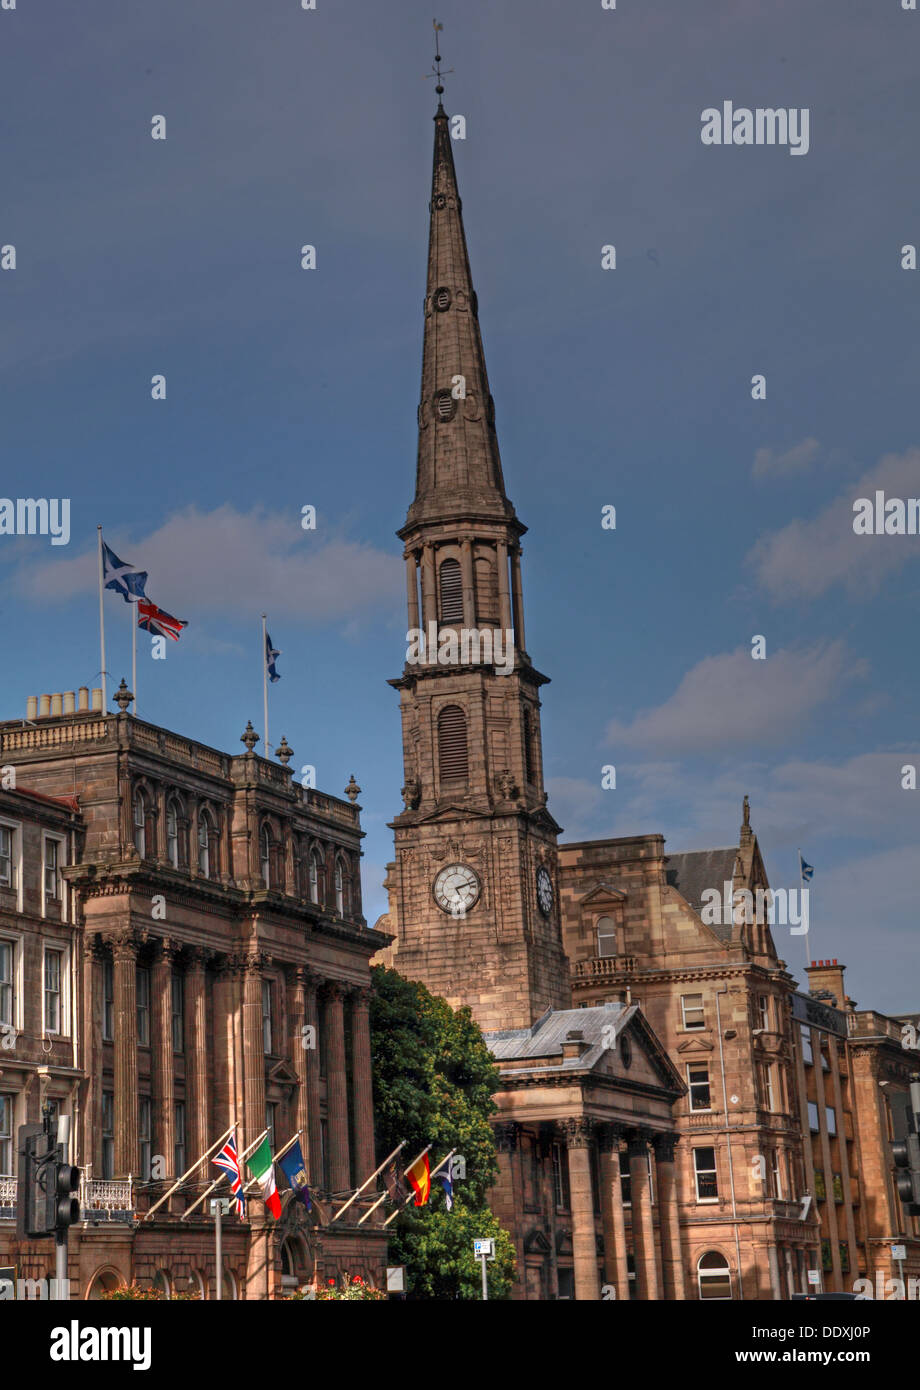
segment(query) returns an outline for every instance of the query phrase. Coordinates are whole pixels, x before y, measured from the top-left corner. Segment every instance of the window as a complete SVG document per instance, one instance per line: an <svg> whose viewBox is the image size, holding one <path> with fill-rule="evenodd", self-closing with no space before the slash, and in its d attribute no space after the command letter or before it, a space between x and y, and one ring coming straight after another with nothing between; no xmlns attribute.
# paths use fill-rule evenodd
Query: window
<svg viewBox="0 0 920 1390"><path fill-rule="evenodd" d="M724 1300L732 1298L731 1277L730 1269L725 1258L717 1252L711 1251L702 1255L697 1263L699 1294L701 1300L718 1299Z"/></svg>
<svg viewBox="0 0 920 1390"><path fill-rule="evenodd" d="M0 940L0 1025L15 1026L15 942L7 940Z"/></svg>
<svg viewBox="0 0 920 1390"><path fill-rule="evenodd" d="M466 717L461 707L457 705L447 705L442 708L438 716L438 740L439 774L441 783L466 783L468 779L468 753Z"/></svg>
<svg viewBox="0 0 920 1390"><path fill-rule="evenodd" d="M773 1070L772 1065L764 1065L761 1072L764 1103L766 1108L770 1112L775 1112L775 1094Z"/></svg>
<svg viewBox="0 0 920 1390"><path fill-rule="evenodd" d="M596 924L597 942L597 957L612 957L616 955L616 929L614 919L607 915L598 919Z"/></svg>
<svg viewBox="0 0 920 1390"><path fill-rule="evenodd" d="M823 1200L826 1198L826 1189L825 1178L823 1170L815 1168L814 1172L815 1194L816 1199Z"/></svg>
<svg viewBox="0 0 920 1390"><path fill-rule="evenodd" d="M114 1037L114 969L112 959L103 960L102 974L103 990L102 1036L104 1041L112 1041Z"/></svg>
<svg viewBox="0 0 920 1390"><path fill-rule="evenodd" d="M772 1194L775 1199L782 1200L783 1195L779 1151L773 1150L771 1156L771 1176Z"/></svg>
<svg viewBox="0 0 920 1390"><path fill-rule="evenodd" d="M0 1176L7 1177L13 1176L13 1159L14 1155L13 1136L13 1105L14 1097L9 1094L0 1094Z"/></svg>
<svg viewBox="0 0 920 1390"><path fill-rule="evenodd" d="M182 1053L184 1049L184 977L180 974L174 972L171 976L171 1022L172 1046L174 1053Z"/></svg>
<svg viewBox="0 0 920 1390"><path fill-rule="evenodd" d="M832 1177L832 1186L833 1198L835 1203L842 1203L844 1200L844 1195L842 1178L842 1174L838 1173L834 1173Z"/></svg>
<svg viewBox="0 0 920 1390"><path fill-rule="evenodd" d="M153 845L148 843L147 831L148 827L147 801L142 788L137 788L134 793L133 806L134 841L138 855L142 858L146 857L148 851L153 854Z"/></svg>
<svg viewBox="0 0 920 1390"><path fill-rule="evenodd" d="M278 1107L276 1103L270 1102L266 1104L265 1119L265 1126L268 1131L267 1139L272 1152L275 1152L276 1130L276 1117Z"/></svg>
<svg viewBox="0 0 920 1390"><path fill-rule="evenodd" d="M102 1178L111 1180L114 1176L114 1093L110 1091L102 1091Z"/></svg>
<svg viewBox="0 0 920 1390"><path fill-rule="evenodd" d="M15 863L14 858L14 832L11 826L0 825L0 887L12 889L16 887Z"/></svg>
<svg viewBox="0 0 920 1390"><path fill-rule="evenodd" d="M689 1090L689 1103L691 1111L711 1111L711 1095L709 1069L707 1065L692 1064L687 1066L687 1075Z"/></svg>
<svg viewBox="0 0 920 1390"><path fill-rule="evenodd" d="M553 1178L555 1205L557 1210L569 1210L571 1205L570 1194L568 1156L566 1147L560 1143L553 1143L552 1150Z"/></svg>
<svg viewBox="0 0 920 1390"><path fill-rule="evenodd" d="M476 601L476 614L477 622L480 627L497 627L500 621L498 595L497 573L494 562L489 557L478 557L474 563L474 577Z"/></svg>
<svg viewBox="0 0 920 1390"><path fill-rule="evenodd" d="M186 1108L184 1102L175 1102L174 1107L174 1176L178 1178L186 1169Z"/></svg>
<svg viewBox="0 0 920 1390"><path fill-rule="evenodd" d="M207 878L216 879L219 874L219 839L215 822L207 809L201 809L198 818L198 868L201 875Z"/></svg>
<svg viewBox="0 0 920 1390"><path fill-rule="evenodd" d="M151 1140L152 1106L151 1097L141 1096L138 1103L138 1130L140 1157L140 1175L143 1181L149 1181L151 1174L151 1163L152 1145Z"/></svg>
<svg viewBox="0 0 920 1390"><path fill-rule="evenodd" d="M44 1032L51 1034L58 1034L62 1033L63 1009L63 951L47 947L44 952Z"/></svg>
<svg viewBox="0 0 920 1390"><path fill-rule="evenodd" d="M701 1147L693 1149L693 1158L697 1201L712 1201L718 1199L718 1185L714 1147Z"/></svg>
<svg viewBox="0 0 920 1390"><path fill-rule="evenodd" d="M169 862L174 868L185 869L188 865L188 837L184 809L178 797L172 796L167 800L166 818L167 855Z"/></svg>
<svg viewBox="0 0 920 1390"><path fill-rule="evenodd" d="M260 854L261 870L264 886L268 889L284 891L282 848L280 841L275 838L271 827L267 821L262 824L260 835Z"/></svg>
<svg viewBox="0 0 920 1390"><path fill-rule="evenodd" d="M822 1032L819 1035L819 1044L822 1070L827 1071L830 1069L830 1062L827 1054L829 1049L828 1035Z"/></svg>
<svg viewBox="0 0 920 1390"><path fill-rule="evenodd" d="M841 1270L844 1274L848 1273L850 1269L849 1247L847 1242L839 1242L839 1250Z"/></svg>
<svg viewBox="0 0 920 1390"><path fill-rule="evenodd" d="M150 1045L150 1013L151 979L149 968L139 966L136 970L136 998L137 1040L140 1045Z"/></svg>
<svg viewBox="0 0 920 1390"><path fill-rule="evenodd" d="M263 1051L265 1055L272 1055L272 982L263 978L261 986Z"/></svg>
<svg viewBox="0 0 920 1390"><path fill-rule="evenodd" d="M836 1117L836 1112L834 1107L826 1106L826 1118L828 1133L831 1137L836 1136L837 1132Z"/></svg>
<svg viewBox="0 0 920 1390"><path fill-rule="evenodd" d="M449 558L443 561L439 568L440 614L440 624L463 624L463 601L461 568L457 559Z"/></svg>
<svg viewBox="0 0 920 1390"><path fill-rule="evenodd" d="M523 740L524 768L526 781L532 785L536 785L534 747L534 726L532 712L525 707L523 714Z"/></svg>
<svg viewBox="0 0 920 1390"><path fill-rule="evenodd" d="M62 897L62 882L60 870L61 844L59 840L46 835L43 844L44 872L44 891L45 899L51 901L60 901Z"/></svg>
<svg viewBox="0 0 920 1390"><path fill-rule="evenodd" d="M311 903L320 904L323 900L320 887L321 882L322 864L321 857L318 850L314 849L310 851L309 862L309 896Z"/></svg>
<svg viewBox="0 0 920 1390"><path fill-rule="evenodd" d="M760 995L757 1000L758 1008L758 1025L760 1029L768 1031L770 1027L769 1014L769 997L766 995Z"/></svg>
<svg viewBox="0 0 920 1390"><path fill-rule="evenodd" d="M818 1110L817 1103L808 1100L807 1107L810 1132L814 1133L818 1133L820 1129Z"/></svg>
<svg viewBox="0 0 920 1390"><path fill-rule="evenodd" d="M832 1250L830 1238L825 1238L821 1240L821 1262L823 1272L828 1273L832 1272Z"/></svg>
<svg viewBox="0 0 920 1390"><path fill-rule="evenodd" d="M702 1030L705 1025L705 1019L702 993L681 996L681 1005L683 1025L685 1030Z"/></svg>
<svg viewBox="0 0 920 1390"><path fill-rule="evenodd" d="M800 1033L803 1058L805 1065L813 1065L814 1060L812 1047L811 1030L809 1026L800 1023Z"/></svg>
<svg viewBox="0 0 920 1390"><path fill-rule="evenodd" d="M334 874L334 881L335 901L336 911L339 916L344 916L345 912L345 902L344 879L343 867L341 859L337 857L335 861Z"/></svg>
<svg viewBox="0 0 920 1390"><path fill-rule="evenodd" d="M621 1199L624 1207L631 1207L631 1179L628 1155L625 1151L621 1150L618 1155L621 1189Z"/></svg>

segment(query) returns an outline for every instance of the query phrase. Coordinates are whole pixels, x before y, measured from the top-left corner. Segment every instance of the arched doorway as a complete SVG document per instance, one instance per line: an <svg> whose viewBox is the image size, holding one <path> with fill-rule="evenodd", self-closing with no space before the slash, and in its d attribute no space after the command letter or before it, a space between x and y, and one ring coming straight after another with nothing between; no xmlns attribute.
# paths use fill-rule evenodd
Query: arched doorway
<svg viewBox="0 0 920 1390"><path fill-rule="evenodd" d="M717 1251L709 1251L700 1256L697 1266L699 1296L701 1300L729 1300L733 1297L731 1282L731 1270L725 1257Z"/></svg>
<svg viewBox="0 0 920 1390"><path fill-rule="evenodd" d="M87 1294L87 1301L97 1301L101 1299L103 1294L112 1291L124 1282L117 1272L111 1269L98 1270L92 1279Z"/></svg>

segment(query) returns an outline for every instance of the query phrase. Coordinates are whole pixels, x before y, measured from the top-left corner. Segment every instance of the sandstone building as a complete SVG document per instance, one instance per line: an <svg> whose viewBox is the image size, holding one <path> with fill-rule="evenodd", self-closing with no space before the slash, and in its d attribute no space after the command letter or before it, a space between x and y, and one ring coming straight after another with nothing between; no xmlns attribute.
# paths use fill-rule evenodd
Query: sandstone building
<svg viewBox="0 0 920 1390"><path fill-rule="evenodd" d="M39 1120L46 1097L73 1120L71 1159L83 1168L82 1222L70 1235L70 1277L75 1297L130 1280L215 1295L213 1222L203 1209L183 1215L217 1170L205 1162L182 1189L147 1220L152 1203L235 1121L241 1151L267 1127L273 1152L298 1130L312 1186L319 1197L347 1193L375 1167L368 1022L370 957L385 941L362 917L359 872L361 831L354 783L345 801L294 783L285 740L276 763L255 754L258 737L248 726L236 757L134 718L123 682L116 714L71 694L29 705L34 718L0 723L0 760L17 789L0 794L0 1015L15 1033L15 1045L0 1052L0 1265L23 1278L46 1276L55 1262L51 1242L16 1242L11 1205L16 1127ZM288 1200L276 1225L256 1195L242 1223L233 1214L224 1221L224 1297L266 1298L288 1287L349 1271L379 1285L385 1267L385 1234L369 1221L357 1229L360 1203L339 1223L306 1218L304 1205Z"/></svg>

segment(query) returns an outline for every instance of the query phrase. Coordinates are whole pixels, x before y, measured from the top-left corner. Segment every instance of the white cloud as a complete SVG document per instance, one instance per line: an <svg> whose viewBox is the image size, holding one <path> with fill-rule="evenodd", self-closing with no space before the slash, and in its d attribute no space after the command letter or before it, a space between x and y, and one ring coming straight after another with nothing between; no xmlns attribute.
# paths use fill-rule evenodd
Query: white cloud
<svg viewBox="0 0 920 1390"><path fill-rule="evenodd" d="M653 749L662 753L690 753L705 749L768 744L800 733L810 714L840 691L845 683L867 673L867 663L850 659L844 643L840 640L803 649L783 649L771 654L768 644L766 660L753 660L749 647L703 659L686 674L674 694L659 707L641 712L628 724L614 719L606 730L606 742L612 746Z"/></svg>
<svg viewBox="0 0 920 1390"><path fill-rule="evenodd" d="M780 454L768 447L757 449L752 470L752 477L781 476L805 471L816 459L820 451L820 444L816 439L809 437Z"/></svg>
<svg viewBox="0 0 920 1390"><path fill-rule="evenodd" d="M116 531L105 538L122 559L148 571L148 597L188 621L201 612L250 618L265 610L271 615L308 623L351 620L380 609L392 610L402 597L401 564L397 556L337 536L323 537L321 516L318 531L303 532L299 517L256 510L243 514L228 503L207 514L193 505L175 514L151 534L130 539ZM70 558L20 566L13 581L18 593L34 601L59 603L62 596L92 591L97 585L97 558L95 550Z"/></svg>
<svg viewBox="0 0 920 1390"><path fill-rule="evenodd" d="M883 579L910 559L920 556L920 536L855 536L853 529L853 502L860 497L872 498L878 488L889 497L920 496L920 448L915 447L900 455L890 454L833 500L821 514L812 521L796 519L777 532L759 539L747 556L762 587L778 600L819 597L836 583L845 584L853 596L876 593Z"/></svg>

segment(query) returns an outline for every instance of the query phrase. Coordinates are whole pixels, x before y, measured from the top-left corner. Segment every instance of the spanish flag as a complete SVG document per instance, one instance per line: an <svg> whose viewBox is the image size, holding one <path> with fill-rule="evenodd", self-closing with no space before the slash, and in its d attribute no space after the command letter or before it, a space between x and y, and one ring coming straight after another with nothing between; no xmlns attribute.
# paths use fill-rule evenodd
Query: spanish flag
<svg viewBox="0 0 920 1390"><path fill-rule="evenodd" d="M415 1193L414 1206L423 1206L429 1201L431 1186L429 1159L426 1153L408 1168L407 1175Z"/></svg>

